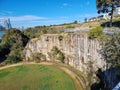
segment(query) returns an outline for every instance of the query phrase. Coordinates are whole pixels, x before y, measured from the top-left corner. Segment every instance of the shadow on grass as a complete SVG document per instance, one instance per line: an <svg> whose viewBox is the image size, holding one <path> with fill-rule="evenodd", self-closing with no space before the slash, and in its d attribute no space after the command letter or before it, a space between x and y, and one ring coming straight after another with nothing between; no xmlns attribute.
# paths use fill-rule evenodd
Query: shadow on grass
<svg viewBox="0 0 120 90"><path fill-rule="evenodd" d="M116 27L120 28L120 21L116 21L112 23L113 28L114 27ZM110 27L110 22L108 21L109 22L105 22L100 25L103 27Z"/></svg>

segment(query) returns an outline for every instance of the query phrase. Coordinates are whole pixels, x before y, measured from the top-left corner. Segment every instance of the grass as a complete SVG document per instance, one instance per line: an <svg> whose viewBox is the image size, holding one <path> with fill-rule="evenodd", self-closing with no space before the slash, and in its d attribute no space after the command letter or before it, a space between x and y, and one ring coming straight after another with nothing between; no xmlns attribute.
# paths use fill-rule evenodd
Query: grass
<svg viewBox="0 0 120 90"><path fill-rule="evenodd" d="M54 66L37 65L23 65L19 66L13 67L7 69L1 70L0 71L0 90L75 90L75 86L72 80L65 72Z"/></svg>
<svg viewBox="0 0 120 90"><path fill-rule="evenodd" d="M86 78L86 75L85 75L81 72L73 67L72 66L61 63L57 62L59 63L56 62L56 65L58 65L62 67L66 67L67 68L73 72L81 79L85 86L88 86L86 85L87 81L85 78ZM80 82L81 88L80 90L84 90L82 84ZM76 78L77 78L77 77L76 76ZM77 86L77 88L78 88L78 87Z"/></svg>

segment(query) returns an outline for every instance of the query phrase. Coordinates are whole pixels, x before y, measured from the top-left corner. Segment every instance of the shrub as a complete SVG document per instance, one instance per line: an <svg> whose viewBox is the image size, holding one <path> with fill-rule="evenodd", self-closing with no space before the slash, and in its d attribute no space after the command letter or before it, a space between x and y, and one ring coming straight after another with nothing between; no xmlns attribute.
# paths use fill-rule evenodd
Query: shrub
<svg viewBox="0 0 120 90"><path fill-rule="evenodd" d="M21 59L20 57L13 55L12 56L8 56L6 60L5 61L6 64L11 64L19 62Z"/></svg>
<svg viewBox="0 0 120 90"><path fill-rule="evenodd" d="M15 63L20 61L20 59L21 61L23 57L22 56L22 52L28 41L29 40L28 37L25 36L20 30L16 29L10 29L12 30L7 30L5 35L3 35L1 44L0 45L0 59L3 60L4 59L7 64L10 63Z"/></svg>
<svg viewBox="0 0 120 90"><path fill-rule="evenodd" d="M22 54L22 53L21 49L14 49L7 55L7 59L5 61L6 64L10 64L19 62L23 59Z"/></svg>
<svg viewBox="0 0 120 90"><path fill-rule="evenodd" d="M51 51L54 55L57 55L59 52L58 48L55 46L54 46Z"/></svg>
<svg viewBox="0 0 120 90"><path fill-rule="evenodd" d="M58 37L59 41L62 41L63 40L63 36L61 35Z"/></svg>
<svg viewBox="0 0 120 90"><path fill-rule="evenodd" d="M33 56L33 60L38 63L38 62L43 61L47 60L46 59L45 55L41 53L35 53Z"/></svg>
<svg viewBox="0 0 120 90"><path fill-rule="evenodd" d="M98 26L99 27L96 27L90 30L88 34L88 36L90 39L99 38L102 34L103 36L103 32L102 27Z"/></svg>
<svg viewBox="0 0 120 90"><path fill-rule="evenodd" d="M64 63L64 59L65 59L64 53L59 50L56 46L54 46L51 51L52 57L54 57L55 60L58 60L61 61L62 63ZM53 58L52 59L53 59Z"/></svg>
<svg viewBox="0 0 120 90"><path fill-rule="evenodd" d="M67 25L66 28L75 28L75 26L71 25Z"/></svg>
<svg viewBox="0 0 120 90"><path fill-rule="evenodd" d="M120 65L120 33L115 33L114 35L109 37L109 39L105 42L101 44L102 46L101 53L103 57L106 61L109 66L116 67Z"/></svg>
<svg viewBox="0 0 120 90"><path fill-rule="evenodd" d="M60 50L57 57L58 61L59 59L63 64L64 62L65 56L64 55Z"/></svg>

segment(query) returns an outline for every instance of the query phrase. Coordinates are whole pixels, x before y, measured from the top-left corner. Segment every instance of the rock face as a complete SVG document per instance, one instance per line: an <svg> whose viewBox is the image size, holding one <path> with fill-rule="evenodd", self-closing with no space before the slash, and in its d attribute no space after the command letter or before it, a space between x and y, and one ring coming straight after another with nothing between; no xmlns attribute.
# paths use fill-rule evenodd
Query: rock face
<svg viewBox="0 0 120 90"><path fill-rule="evenodd" d="M28 43L24 51L24 53L26 60L31 60L35 53L41 53L45 56L48 61L53 61L50 56L49 53L51 53L52 48L56 46L63 54L64 52L65 59L64 61L65 63L70 65L84 73L86 72L90 72L97 71L98 68L101 68L103 71L103 78L106 84L108 85L109 89L105 89L107 90L111 90L118 82L117 78L116 80L117 71L114 70L116 69L112 69L106 68L107 64L106 64L105 60L104 60L99 52L101 48L100 46L100 42L97 40L93 40L88 38L87 34L83 33L79 34L71 33L67 34L49 34L43 35L39 38L33 39L30 41ZM94 79L91 80L94 81Z"/></svg>
<svg viewBox="0 0 120 90"><path fill-rule="evenodd" d="M52 48L55 46L64 53L65 57L65 63L66 63L81 71L85 71L83 72L90 70L90 66L95 67L93 68L96 72L97 68L104 68L105 64L105 61L104 61L99 53L100 48L99 41L97 40L92 40L88 38L87 34L76 34L72 33L70 34L62 34L64 35L52 34L51 35L49 34L43 35L39 38L31 40L27 45L24 51L26 60L28 60L36 53L41 53L45 55L47 60L51 60L51 59L48 54L48 52L50 53Z"/></svg>

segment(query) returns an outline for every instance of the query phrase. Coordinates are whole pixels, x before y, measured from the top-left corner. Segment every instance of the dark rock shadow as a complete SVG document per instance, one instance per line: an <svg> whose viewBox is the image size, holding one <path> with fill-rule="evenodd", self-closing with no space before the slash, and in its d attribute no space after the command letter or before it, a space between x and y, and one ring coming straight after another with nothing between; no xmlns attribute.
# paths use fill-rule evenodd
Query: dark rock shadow
<svg viewBox="0 0 120 90"><path fill-rule="evenodd" d="M113 67L115 68L110 68L104 71L103 71L100 69L99 68L97 72L96 73L97 78L98 76L99 82L93 83L91 86L91 90L112 90L118 83L119 81L120 83L120 75L119 70L120 72L120 67Z"/></svg>

